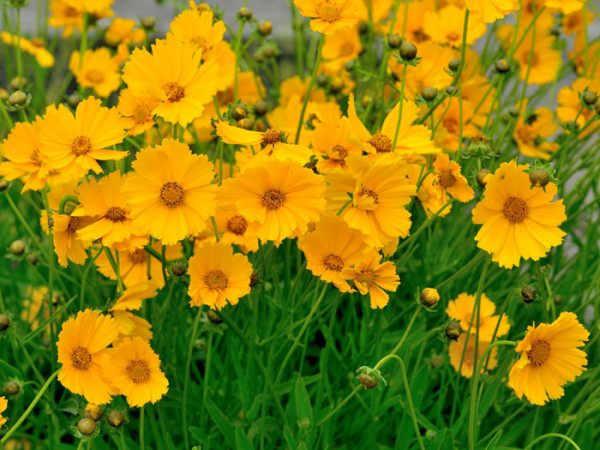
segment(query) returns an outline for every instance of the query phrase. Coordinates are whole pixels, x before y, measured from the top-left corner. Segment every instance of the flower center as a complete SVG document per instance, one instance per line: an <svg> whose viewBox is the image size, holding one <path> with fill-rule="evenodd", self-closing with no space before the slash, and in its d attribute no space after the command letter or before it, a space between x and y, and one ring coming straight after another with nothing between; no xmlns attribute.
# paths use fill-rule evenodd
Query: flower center
<svg viewBox="0 0 600 450"><path fill-rule="evenodd" d="M67 231L70 233L74 233L77 231L79 223L79 219L78 217L70 216L68 225L67 226Z"/></svg>
<svg viewBox="0 0 600 450"><path fill-rule="evenodd" d="M139 264L143 264L147 263L148 259L147 253L145 250L141 249L136 249L136 250L128 254L131 261L134 265Z"/></svg>
<svg viewBox="0 0 600 450"><path fill-rule="evenodd" d="M283 204L285 199L285 195L280 190L274 189L270 189L265 192L262 198L262 203L267 209L271 210L275 210L280 208Z"/></svg>
<svg viewBox="0 0 600 450"><path fill-rule="evenodd" d="M533 366L538 367L542 365L548 358L550 354L550 345L548 341L541 339L536 341L532 344L532 348L527 352L527 356L530 362Z"/></svg>
<svg viewBox="0 0 600 450"><path fill-rule="evenodd" d="M339 19L340 15L340 11L336 5L331 4L329 0L319 2L316 8L319 18L327 22L333 22Z"/></svg>
<svg viewBox="0 0 600 450"><path fill-rule="evenodd" d="M455 31L452 31L448 33L447 32L446 39L451 42L455 42L459 40L460 38L459 34Z"/></svg>
<svg viewBox="0 0 600 450"><path fill-rule="evenodd" d="M73 153L77 156L86 155L91 149L91 142L89 138L85 136L77 136L73 141L71 145L71 149Z"/></svg>
<svg viewBox="0 0 600 450"><path fill-rule="evenodd" d="M140 124L150 120L151 117L150 110L147 105L138 105L133 114L133 119L135 123Z"/></svg>
<svg viewBox="0 0 600 450"><path fill-rule="evenodd" d="M444 128L446 128L449 133L454 134L458 131L460 126L458 122L455 118L451 117L450 117L443 119L443 124Z"/></svg>
<svg viewBox="0 0 600 450"><path fill-rule="evenodd" d="M340 272L344 267L344 263L341 257L337 255L331 254L329 254L324 258L323 263L329 271L330 270Z"/></svg>
<svg viewBox="0 0 600 450"><path fill-rule="evenodd" d="M185 93L183 87L176 83L171 82L164 85L163 88L168 101L173 103L179 101L183 98Z"/></svg>
<svg viewBox="0 0 600 450"><path fill-rule="evenodd" d="M278 131L273 129L268 129L263 135L262 143L266 145L269 145L274 144L280 142L282 137L282 133Z"/></svg>
<svg viewBox="0 0 600 450"><path fill-rule="evenodd" d="M246 230L248 225L246 219L240 215L236 215L232 217L227 221L227 230L232 233L238 235L243 235Z"/></svg>
<svg viewBox="0 0 600 450"><path fill-rule="evenodd" d="M444 170L439 176L439 182L441 186L445 188L454 186L457 180L456 179L452 172L448 170Z"/></svg>
<svg viewBox="0 0 600 450"><path fill-rule="evenodd" d="M224 272L220 270L213 270L204 276L204 281L208 288L218 290L223 290L227 288L228 284L228 279Z"/></svg>
<svg viewBox="0 0 600 450"><path fill-rule="evenodd" d="M126 368L129 378L136 384L147 382L150 378L151 373L148 365L145 361L141 360L133 360Z"/></svg>
<svg viewBox="0 0 600 450"><path fill-rule="evenodd" d="M356 194L355 201L355 206L362 210L375 210L378 204L378 197L377 193L372 190L363 188Z"/></svg>
<svg viewBox="0 0 600 450"><path fill-rule="evenodd" d="M35 165L40 166L42 165L42 162L40 157L40 153L39 149L35 148L30 157L31 163L32 161Z"/></svg>
<svg viewBox="0 0 600 450"><path fill-rule="evenodd" d="M64 13L66 17L72 18L79 17L80 13L79 12L76 8L69 6L65 9Z"/></svg>
<svg viewBox="0 0 600 450"><path fill-rule="evenodd" d="M380 133L377 133L371 137L371 139L367 142L370 144L376 149L377 153L387 153L391 152L392 148L392 142L390 138Z"/></svg>
<svg viewBox="0 0 600 450"><path fill-rule="evenodd" d="M375 279L373 274L372 271L365 271L367 272L363 272L360 274L355 278L355 282L356 282L370 286L374 283L374 279Z"/></svg>
<svg viewBox="0 0 600 450"><path fill-rule="evenodd" d="M92 357L90 353L86 348L78 346L73 351L71 356L72 362L75 368L82 370L86 370L90 365L92 361Z"/></svg>
<svg viewBox="0 0 600 450"><path fill-rule="evenodd" d="M165 205L169 207L174 207L179 206L183 202L184 196L184 191L183 187L176 182L167 182L161 187L160 198Z"/></svg>
<svg viewBox="0 0 600 450"><path fill-rule="evenodd" d="M104 78L104 74L101 71L94 69L87 71L85 78L91 83L94 84L99 84L103 82L105 77Z"/></svg>
<svg viewBox="0 0 600 450"><path fill-rule="evenodd" d="M514 197L509 197L506 201L504 205L503 212L504 216L512 223L521 223L527 218L528 214L528 207L525 201L521 199Z"/></svg>
<svg viewBox="0 0 600 450"><path fill-rule="evenodd" d="M198 36L191 39L191 43L193 43L196 47L198 49L202 51L202 53L206 52L208 49L208 42L205 38L201 36Z"/></svg>
<svg viewBox="0 0 600 450"><path fill-rule="evenodd" d="M123 209L119 207L110 207L107 211L105 217L109 220L113 222L121 222L125 220L126 218L126 211Z"/></svg>
<svg viewBox="0 0 600 450"><path fill-rule="evenodd" d="M340 145L335 145L332 149L331 151L332 155L332 159L339 162L343 161L348 155L348 152L346 148Z"/></svg>

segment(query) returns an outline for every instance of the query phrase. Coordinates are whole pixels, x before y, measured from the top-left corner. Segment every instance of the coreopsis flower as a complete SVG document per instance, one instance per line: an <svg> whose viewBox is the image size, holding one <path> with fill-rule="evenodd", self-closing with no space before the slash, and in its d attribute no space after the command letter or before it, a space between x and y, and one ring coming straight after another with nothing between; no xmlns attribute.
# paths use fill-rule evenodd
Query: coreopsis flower
<svg viewBox="0 0 600 450"><path fill-rule="evenodd" d="M140 28L137 28L137 22L131 19L119 18L114 18L106 30L104 37L105 42L112 47L116 47L129 44L138 44L144 41L146 34L144 30Z"/></svg>
<svg viewBox="0 0 600 450"><path fill-rule="evenodd" d="M107 347L118 337L119 331L114 319L99 312L86 309L63 323L57 344L58 348L58 361L62 366L58 375L58 380L70 391L84 396L87 401L100 405L110 403L112 395L116 393L110 382L103 375L103 359L107 352Z"/></svg>
<svg viewBox="0 0 600 450"><path fill-rule="evenodd" d="M341 216L349 226L362 232L369 244L376 247L382 247L393 238L408 236L411 224L410 214L405 207L416 193L416 185L410 184L404 172L406 162L392 158L381 158L372 162L367 156L349 156L346 160L348 166L347 170L338 169L327 174L325 179L328 185L326 193L328 212L332 214Z"/></svg>
<svg viewBox="0 0 600 450"><path fill-rule="evenodd" d="M170 34L177 40L191 45L201 51L203 56L220 42L223 40L223 36L226 30L225 24L221 19L213 23L214 17L212 11L201 11L190 9L184 11L173 20L170 25Z"/></svg>
<svg viewBox="0 0 600 450"><path fill-rule="evenodd" d="M480 360L484 352L491 343L480 338L477 347L477 358L475 358L476 336L472 335L468 336L468 343L466 334L461 334L457 340L451 342L449 346L450 362L453 367L457 372L460 370L461 375L466 378L471 378L475 370L475 366ZM497 348L493 348L490 352L488 362L482 366L481 373L483 373L485 368L489 370L494 369L497 365ZM465 344L467 345L465 352Z"/></svg>
<svg viewBox="0 0 600 450"><path fill-rule="evenodd" d="M559 144L548 142L546 139L554 134L558 129L558 124L555 123L552 112L546 108L538 108L526 116L522 114L517 121L513 137L517 143L519 151L522 155L546 160L550 158L551 153L555 151L559 148Z"/></svg>
<svg viewBox="0 0 600 450"><path fill-rule="evenodd" d="M442 201L442 191L439 185L439 182L435 174L430 173L423 178L417 192L416 199L423 208L428 218L436 215L439 217L446 217L451 211L452 205ZM410 171L411 175L411 183L417 184L423 167L414 164Z"/></svg>
<svg viewBox="0 0 600 450"><path fill-rule="evenodd" d="M257 251L259 247L259 243L257 237L248 232L249 221L234 208L228 209L222 207L217 209L215 216L215 221L218 232L220 235L220 242L239 245L243 252Z"/></svg>
<svg viewBox="0 0 600 450"><path fill-rule="evenodd" d="M135 315L129 311L139 310L142 306L144 300L152 298L157 295L158 282L151 281L143 281L125 290L109 310L110 313L115 320L119 329L119 338L112 344L115 345L127 338L139 337L148 342L150 341L153 335L151 330L152 326L148 321L141 317Z"/></svg>
<svg viewBox="0 0 600 450"><path fill-rule="evenodd" d="M151 53L144 49L135 49L123 69L123 79L134 96L138 97L155 99L158 103L153 109L153 113L169 122L186 126L195 119L201 116L204 110L204 105L210 102L217 91L218 65L213 61L201 63L202 54L194 46L183 43L173 38L168 38L164 40L159 40L153 44Z"/></svg>
<svg viewBox="0 0 600 450"><path fill-rule="evenodd" d="M558 318L550 324L543 323L537 326L529 326L524 339L519 342L515 350L521 355L519 360L511 367L508 384L514 391L518 398L526 397L533 405L544 405L547 401L561 398L564 394L563 386L568 382L572 381L586 369L587 361L586 353L580 349L589 338L589 332L579 323L575 314L570 312L562 312Z"/></svg>
<svg viewBox="0 0 600 450"><path fill-rule="evenodd" d="M402 155L424 154L439 153L439 149L436 148L431 140L431 131L423 125L412 125L418 117L419 111L415 103L410 101L404 101L402 115L395 148L393 148L399 117L399 102L395 106L385 119L381 128L377 133L371 134L360 120L357 114L353 93L349 98L348 115L355 134L363 143L367 152L377 154L384 154L392 152Z"/></svg>
<svg viewBox="0 0 600 450"><path fill-rule="evenodd" d="M353 136L350 120L346 117L326 116L323 121L317 124L311 137L312 147L314 152L321 156L317 163L317 168L319 172L324 173L337 169L343 169L347 168L346 159L349 155L361 155L362 152L359 141Z"/></svg>
<svg viewBox="0 0 600 450"><path fill-rule="evenodd" d="M99 180L93 179L79 187L79 197L81 204L71 215L75 217L94 217L94 222L77 231L77 238L86 241L101 240L103 245L107 247L112 247L116 245L124 249L134 249L140 247L146 242L147 238L144 234L135 228L133 224L130 210L123 196L123 189L126 177L117 172L113 172Z"/></svg>
<svg viewBox="0 0 600 450"><path fill-rule="evenodd" d="M83 87L92 88L97 95L101 97L108 97L113 92L119 89L121 82L119 64L110 53L109 49L105 47L101 47L96 50L89 49L81 56L79 51L73 51L70 59L69 68L75 76L78 83Z"/></svg>
<svg viewBox="0 0 600 450"><path fill-rule="evenodd" d="M585 108L582 104L580 96L582 96L586 90L598 93L600 93L600 80L596 79L578 78L569 86L565 86L559 91L557 97L558 105L556 112L559 120L564 123L571 121L576 121L577 125L582 128L591 120L595 117L596 112L592 109ZM584 137L593 132L593 127L590 127L580 134Z"/></svg>
<svg viewBox="0 0 600 450"><path fill-rule="evenodd" d="M462 46L464 24L465 8L460 8L454 4L450 4L436 11L430 11L426 13L423 25L425 33L430 36L432 41L441 44L445 44L458 48ZM468 45L474 45L476 41L484 35L487 29L486 24L482 21L478 15L473 13L469 18L466 43Z"/></svg>
<svg viewBox="0 0 600 450"><path fill-rule="evenodd" d="M0 396L0 427L1 427L7 422L6 418L2 416L2 414L7 408L8 403L5 397L4 396Z"/></svg>
<svg viewBox="0 0 600 450"><path fill-rule="evenodd" d="M441 147L450 152L454 152L459 150L460 143L461 123L462 125L462 134L463 138L471 138L479 133L479 129L474 125L475 115L474 111L476 104L464 99L461 100L457 97L446 98L433 113L434 120L439 123L434 136L434 141Z"/></svg>
<svg viewBox="0 0 600 450"><path fill-rule="evenodd" d="M433 9L430 1L419 0L408 2L407 8L404 4L397 10L397 18L393 29L393 33L399 36L404 36L407 41L419 44L419 53L421 52L421 48L420 44L429 41L430 37L424 32L423 25L426 13Z"/></svg>
<svg viewBox="0 0 600 450"><path fill-rule="evenodd" d="M233 305L237 304L240 298L250 293L250 280L252 273L252 266L246 256L238 253L234 254L233 249L230 244L221 243L203 242L196 248L194 256L189 261L188 272L190 276L190 282L188 292L191 298L190 305L195 306L207 305L213 309L222 309L228 302Z"/></svg>
<svg viewBox="0 0 600 450"><path fill-rule="evenodd" d="M316 225L314 230L299 238L298 245L306 257L308 270L325 282L332 283L342 292L349 292L353 291L342 275L342 270L361 263L366 245L359 231L351 228L338 216L323 217Z"/></svg>
<svg viewBox="0 0 600 450"><path fill-rule="evenodd" d="M239 145L248 145L246 146L260 145L261 149L260 153L268 157L272 157L279 160L288 160L297 162L303 164L307 162L312 154L311 150L305 146L291 144L284 142L284 135L281 131L274 129L269 129L264 132L252 131L229 125L224 122L217 122L216 127L217 131L217 135L221 137L225 143Z"/></svg>
<svg viewBox="0 0 600 450"><path fill-rule="evenodd" d="M518 10L520 4L519 0L464 0L469 11L476 13L487 23L492 23Z"/></svg>
<svg viewBox="0 0 600 450"><path fill-rule="evenodd" d="M116 108L103 108L102 103L99 99L91 97L79 103L74 116L64 105L49 106L39 125L40 157L46 164L47 168L40 171L40 176L46 176L51 170L70 171L82 177L91 170L97 173L103 172L98 160L120 160L126 156L128 152L106 149L112 146L121 143L125 135L123 124Z"/></svg>
<svg viewBox="0 0 600 450"><path fill-rule="evenodd" d="M342 276L351 282L356 289L363 295L369 294L370 298L370 306L374 309L385 307L389 301L389 295L386 291L395 292L400 283L399 275L397 275L395 266L392 261L381 262L382 257L379 252L372 248L366 248L363 253L361 262L351 267L342 270Z"/></svg>
<svg viewBox="0 0 600 450"><path fill-rule="evenodd" d="M526 171L528 165L518 165L514 160L500 166L492 176L488 176L483 198L472 211L474 223L483 225L475 238L478 246L492 255L492 259L502 267L509 268L519 265L521 258L536 260L546 255L552 247L560 245L565 234L558 226L566 220L565 208L562 200L552 201L558 190L554 183L550 183L544 187L532 187Z"/></svg>
<svg viewBox="0 0 600 450"><path fill-rule="evenodd" d="M149 281L143 281L125 290L110 309L111 312L118 311L132 311L139 310L142 306L144 300L155 297L157 294L158 283L151 280Z"/></svg>
<svg viewBox="0 0 600 450"><path fill-rule="evenodd" d="M160 359L147 342L137 336L132 339L126 339L118 346L110 350L104 360L104 374L126 399L130 407L141 407L150 402L155 403L163 397L168 391L169 382L160 368Z"/></svg>
<svg viewBox="0 0 600 450"><path fill-rule="evenodd" d="M294 3L303 16L311 18L310 26L313 31L325 34L325 35L332 34L339 30L351 27L357 24L361 16L361 10L359 0L294 0Z"/></svg>
<svg viewBox="0 0 600 450"><path fill-rule="evenodd" d="M47 50L43 46L43 41L37 39L29 40L21 36L20 39L15 35L4 31L0 33L0 38L4 44L16 46L18 42L21 50L30 54L35 58L40 67L48 68L54 66L54 56Z"/></svg>
<svg viewBox="0 0 600 450"><path fill-rule="evenodd" d="M82 30L83 26L83 11L70 5L68 0L51 0L49 3L49 9L51 14L48 20L48 24L53 27L59 28L64 27L62 35L63 38L70 37L75 29Z"/></svg>
<svg viewBox="0 0 600 450"><path fill-rule="evenodd" d="M462 175L460 165L456 162L450 160L448 154L442 153L437 156L434 163L434 170L437 177L437 183L440 188L442 196L441 202L445 204L448 200L447 195L461 202L468 202L474 198L474 191L469 185L467 179Z"/></svg>
<svg viewBox="0 0 600 450"><path fill-rule="evenodd" d="M128 311L113 311L111 314L117 324L119 331L119 336L113 343L113 345L117 345L125 339L130 338L138 337L148 342L152 339L153 333L151 330L152 326L147 320Z"/></svg>
<svg viewBox="0 0 600 450"><path fill-rule="evenodd" d="M143 148L132 165L134 171L129 175L123 191L130 207L134 226L158 239L162 240L164 244L171 245L184 238L197 235L206 227L207 219L214 215L216 187L213 183L213 166L205 155L194 155L186 144L170 139L165 139L160 146L152 148Z"/></svg>
<svg viewBox="0 0 600 450"><path fill-rule="evenodd" d="M466 333L469 332L473 335L479 334L479 338L483 341L491 342L492 338L502 336L509 332L510 326L505 314L501 319L498 315L494 315L496 306L483 292L481 295L479 309L479 326L477 326L477 310L474 314L476 296L462 293L454 300L449 302L446 311L449 317L460 322L461 329Z"/></svg>
<svg viewBox="0 0 600 450"><path fill-rule="evenodd" d="M548 8L556 9L565 14L570 14L577 11L581 11L586 0L544 0L544 5Z"/></svg>
<svg viewBox="0 0 600 450"><path fill-rule="evenodd" d="M133 95L129 89L123 89L120 93L117 108L122 117L123 126L127 129L127 135L136 136L152 128L155 124L153 116L153 111L159 101L150 97L137 97Z"/></svg>
<svg viewBox="0 0 600 450"><path fill-rule="evenodd" d="M39 145L38 120L32 123L26 122L16 123L3 143L3 157L6 161L0 163L0 174L10 181L21 178L23 179L24 185L22 191L33 190L41 190L46 184L46 177L41 177L40 174L43 164L40 154Z"/></svg>
<svg viewBox="0 0 600 450"><path fill-rule="evenodd" d="M219 200L228 209L234 208L250 222L248 233L264 240L280 241L297 233L304 234L310 222L317 222L326 205L323 196L325 187L321 177L296 162L265 158L261 162L248 168L235 177L225 180L219 192Z"/></svg>
<svg viewBox="0 0 600 450"><path fill-rule="evenodd" d="M91 217L81 217L65 214L61 214L54 212L52 215L53 226L51 230L54 240L54 250L57 256L59 264L64 267L67 267L69 261L79 265L84 264L87 259L88 255L86 251L86 243L78 236L78 232L95 222Z"/></svg>
<svg viewBox="0 0 600 450"><path fill-rule="evenodd" d="M326 64L334 70L339 70L346 62L358 57L362 50L362 47L357 26L340 30L332 34L325 36L325 40L322 52L322 56Z"/></svg>

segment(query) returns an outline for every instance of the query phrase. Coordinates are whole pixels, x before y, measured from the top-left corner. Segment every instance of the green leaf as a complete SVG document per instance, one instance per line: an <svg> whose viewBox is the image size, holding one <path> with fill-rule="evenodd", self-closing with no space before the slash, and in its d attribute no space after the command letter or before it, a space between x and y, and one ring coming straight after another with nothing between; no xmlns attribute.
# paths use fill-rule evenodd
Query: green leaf
<svg viewBox="0 0 600 450"><path fill-rule="evenodd" d="M503 431L501 428L494 436L490 441L486 447L486 450L495 450L501 437L502 437Z"/></svg>
<svg viewBox="0 0 600 450"><path fill-rule="evenodd" d="M312 405L307 391L302 378L299 374L295 382L294 393L298 426L301 428L309 428L313 423L313 418Z"/></svg>
<svg viewBox="0 0 600 450"><path fill-rule="evenodd" d="M205 406L207 410L213 421L225 438L230 446L234 448L236 447L236 439L235 432L234 428L228 420L226 420L226 417L218 407L207 397L205 401Z"/></svg>
<svg viewBox="0 0 600 450"><path fill-rule="evenodd" d="M236 427L235 430L236 449L241 450L254 450L254 446L252 444L250 440L245 434L241 428L242 427Z"/></svg>

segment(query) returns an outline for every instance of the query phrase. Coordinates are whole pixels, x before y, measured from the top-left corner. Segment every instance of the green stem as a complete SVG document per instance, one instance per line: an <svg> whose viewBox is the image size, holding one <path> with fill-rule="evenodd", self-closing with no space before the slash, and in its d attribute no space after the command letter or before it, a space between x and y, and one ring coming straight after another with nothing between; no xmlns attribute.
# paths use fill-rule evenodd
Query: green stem
<svg viewBox="0 0 600 450"><path fill-rule="evenodd" d="M235 60L234 83L234 97L233 104L236 105L238 100L238 70L243 33L245 23L245 19L240 18L240 22L237 33L236 37L235 50Z"/></svg>
<svg viewBox="0 0 600 450"><path fill-rule="evenodd" d="M397 142L400 129L403 109L403 105L405 85L406 75L408 66L409 65L405 63L404 65L401 83L401 89L400 93L399 106L398 121L397 121L395 133L392 147L392 151L394 151L396 147Z"/></svg>
<svg viewBox="0 0 600 450"><path fill-rule="evenodd" d="M184 438L185 448L189 448L189 442L187 422L187 400L190 375L190 369L193 350L199 324L202 313L202 308L200 307L196 316L194 323L186 360L183 394L182 407L182 421Z"/></svg>
<svg viewBox="0 0 600 450"><path fill-rule="evenodd" d="M297 145L299 141L302 129L303 122L310 96L316 80L318 71L321 61L323 45L324 45L324 38L321 34L319 38L319 43L317 52L317 56L311 77L304 100L296 132L294 143Z"/></svg>
<svg viewBox="0 0 600 450"><path fill-rule="evenodd" d="M562 434L556 433L549 433L538 437L531 442L531 443L527 445L524 450L528 450L532 448L534 444L548 438L555 437L562 439L568 442L573 447L578 450L581 450L579 446L570 438L569 437Z"/></svg>

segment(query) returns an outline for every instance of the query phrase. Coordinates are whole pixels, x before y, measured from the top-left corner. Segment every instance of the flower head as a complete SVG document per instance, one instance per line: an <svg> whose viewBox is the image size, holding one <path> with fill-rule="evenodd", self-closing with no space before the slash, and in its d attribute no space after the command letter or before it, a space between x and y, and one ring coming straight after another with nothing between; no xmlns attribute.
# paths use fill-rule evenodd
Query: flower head
<svg viewBox="0 0 600 450"><path fill-rule="evenodd" d="M0 427L1 427L5 424L7 420L6 418L2 416L2 413L6 410L8 403L5 397L1 395L0 400Z"/></svg>
<svg viewBox="0 0 600 450"><path fill-rule="evenodd" d="M87 50L81 58L79 51L73 52L70 59L69 68L74 74L79 84L83 87L92 88L97 95L101 97L108 97L114 91L120 88L121 81L119 64L111 54L108 48L102 47L96 50Z"/></svg>
<svg viewBox="0 0 600 450"><path fill-rule="evenodd" d="M361 10L359 0L294 0L294 3L298 8L303 16L312 18L310 26L313 31L325 34L332 34L338 30L348 28L357 24L361 15Z"/></svg>
<svg viewBox="0 0 600 450"><path fill-rule="evenodd" d="M446 312L450 318L460 321L461 329L466 333L468 332L473 335L478 334L481 340L490 342L494 336L502 336L509 332L510 326L505 314L501 318L494 314L496 306L485 294L481 294L479 310L479 326L477 323L477 312L475 309L476 297L473 295L462 293L454 300L449 302Z"/></svg>
<svg viewBox="0 0 600 450"><path fill-rule="evenodd" d="M482 357L484 352L491 343L481 338L477 346L477 358L475 358L476 337L473 335L468 336L468 343L466 334L461 334L457 340L451 342L449 346L450 360L452 366L458 373L459 369L462 376L468 378L472 377L475 370L475 366ZM489 360L486 365L487 369L494 369L497 365L497 349L493 348L489 354ZM480 372L484 373L484 366ZM467 345L465 351L465 344Z"/></svg>

